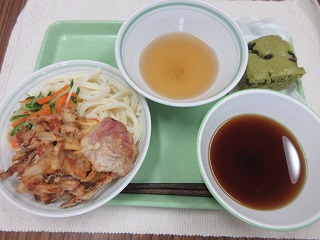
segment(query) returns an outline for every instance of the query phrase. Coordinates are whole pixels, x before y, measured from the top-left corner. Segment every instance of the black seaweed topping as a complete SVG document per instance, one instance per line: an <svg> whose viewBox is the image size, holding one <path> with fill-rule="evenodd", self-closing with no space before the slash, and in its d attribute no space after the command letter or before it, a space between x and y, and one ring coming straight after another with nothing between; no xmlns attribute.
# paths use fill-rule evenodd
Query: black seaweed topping
<svg viewBox="0 0 320 240"><path fill-rule="evenodd" d="M253 48L256 44L255 41L254 43L248 44L248 48L249 50L253 50Z"/></svg>
<svg viewBox="0 0 320 240"><path fill-rule="evenodd" d="M297 63L297 58L295 54L291 51L288 51L288 54L292 57L288 59L291 61Z"/></svg>
<svg viewBox="0 0 320 240"><path fill-rule="evenodd" d="M270 54L265 56L264 57L265 60L269 60L269 59L273 58L273 55Z"/></svg>
<svg viewBox="0 0 320 240"><path fill-rule="evenodd" d="M288 53L293 59L297 59L295 55L292 51L288 51Z"/></svg>

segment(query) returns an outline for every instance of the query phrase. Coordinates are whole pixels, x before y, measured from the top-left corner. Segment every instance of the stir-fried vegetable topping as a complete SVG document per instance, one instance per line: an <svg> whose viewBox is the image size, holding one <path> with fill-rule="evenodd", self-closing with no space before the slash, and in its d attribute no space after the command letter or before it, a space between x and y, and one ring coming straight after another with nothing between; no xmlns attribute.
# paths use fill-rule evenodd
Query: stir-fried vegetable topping
<svg viewBox="0 0 320 240"><path fill-rule="evenodd" d="M76 108L78 97L80 90L79 86L74 93L72 90L73 84L74 84L72 79L71 83L54 92L49 92L47 96L43 96L41 92L36 96L29 96L24 100L20 101L20 108L16 111L13 114L9 119L13 128L10 135L13 136L12 141L12 145L15 149L15 134L20 131L22 126L26 125L28 129L32 129L32 125L28 121L28 117L33 116L48 115L53 113L57 113L61 112L64 108Z"/></svg>

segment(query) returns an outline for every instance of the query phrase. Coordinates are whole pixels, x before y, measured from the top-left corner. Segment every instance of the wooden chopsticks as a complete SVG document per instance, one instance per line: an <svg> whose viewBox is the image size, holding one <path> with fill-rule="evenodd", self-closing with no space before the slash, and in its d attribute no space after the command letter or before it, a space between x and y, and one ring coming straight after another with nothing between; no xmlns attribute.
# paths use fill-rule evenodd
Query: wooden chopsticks
<svg viewBox="0 0 320 240"><path fill-rule="evenodd" d="M148 194L169 195L187 196L208 197L212 197L212 195L209 191L204 183L131 183L127 185L127 187L121 192L123 193L140 194Z"/></svg>

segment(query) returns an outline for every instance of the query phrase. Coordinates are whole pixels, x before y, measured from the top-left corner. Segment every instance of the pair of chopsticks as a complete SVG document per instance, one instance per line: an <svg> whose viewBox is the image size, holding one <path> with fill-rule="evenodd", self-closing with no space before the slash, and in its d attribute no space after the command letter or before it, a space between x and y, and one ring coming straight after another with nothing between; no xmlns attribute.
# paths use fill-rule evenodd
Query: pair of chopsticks
<svg viewBox="0 0 320 240"><path fill-rule="evenodd" d="M212 195L209 191L204 183L131 183L127 185L127 187L121 192L123 193L140 194L148 194L169 195L188 196L207 197L211 197Z"/></svg>

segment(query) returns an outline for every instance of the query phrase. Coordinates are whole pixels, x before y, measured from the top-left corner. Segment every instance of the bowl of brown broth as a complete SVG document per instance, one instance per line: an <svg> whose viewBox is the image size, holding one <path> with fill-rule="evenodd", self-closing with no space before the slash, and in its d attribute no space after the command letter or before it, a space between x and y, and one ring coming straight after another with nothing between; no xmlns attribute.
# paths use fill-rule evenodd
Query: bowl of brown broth
<svg viewBox="0 0 320 240"><path fill-rule="evenodd" d="M197 106L217 100L231 91L239 82L246 68L248 56L246 42L242 33L234 20L221 10L209 4L197 1L157 1L142 8L133 14L123 23L117 35L115 47L115 55L118 67L128 84L145 97L159 103L171 106L184 107Z"/></svg>
<svg viewBox="0 0 320 240"><path fill-rule="evenodd" d="M215 199L226 209L240 219L255 226L271 230L293 230L307 226L318 220L320 215L320 189L318 185L320 178L320 151L317 143L320 132L320 119L314 112L301 102L279 92L268 90L245 90L229 95L214 105L205 117L200 127L197 142L197 151L200 170L205 183ZM287 154L287 141L294 149L296 154L294 158ZM298 165L298 175L296 171Z"/></svg>

